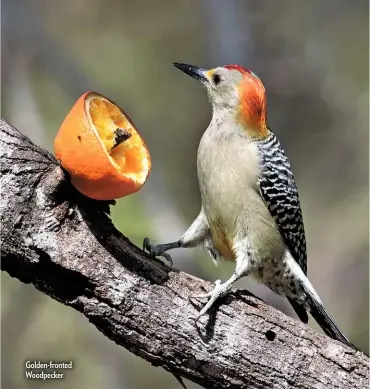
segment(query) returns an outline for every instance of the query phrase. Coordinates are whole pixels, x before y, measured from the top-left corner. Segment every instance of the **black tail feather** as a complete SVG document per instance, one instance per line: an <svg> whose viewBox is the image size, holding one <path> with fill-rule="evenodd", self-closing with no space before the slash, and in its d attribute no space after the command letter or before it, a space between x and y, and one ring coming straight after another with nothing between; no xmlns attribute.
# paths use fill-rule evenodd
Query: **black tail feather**
<svg viewBox="0 0 370 389"><path fill-rule="evenodd" d="M325 334L334 339L340 341L355 350L359 352L359 349L351 343L339 328L320 302L316 298L308 288L304 285L302 285L306 295L307 299L307 308L312 316L318 324L321 327Z"/></svg>
<svg viewBox="0 0 370 389"><path fill-rule="evenodd" d="M288 299L288 300L291 305L299 318L303 323L307 324L308 322L308 315L304 307L293 300L289 298Z"/></svg>

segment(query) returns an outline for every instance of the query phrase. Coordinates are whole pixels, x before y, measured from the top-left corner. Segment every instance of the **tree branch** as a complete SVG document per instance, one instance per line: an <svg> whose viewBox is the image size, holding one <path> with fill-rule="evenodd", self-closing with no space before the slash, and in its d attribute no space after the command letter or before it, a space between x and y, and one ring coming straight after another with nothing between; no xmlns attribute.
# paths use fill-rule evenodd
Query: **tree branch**
<svg viewBox="0 0 370 389"><path fill-rule="evenodd" d="M167 267L158 260L151 258L116 230L107 215L110 204L91 200L79 194L69 182L68 178L52 155L36 146L28 139L0 118L2 258L1 269L25 283L31 283L42 292L84 314L97 328L113 341L153 364L198 383L207 388L366 388L369 378L368 357L314 331L303 324L284 315L247 292L236 292L224 298L208 317L202 318L198 328L194 322L198 308L188 302L188 295L210 290L210 284L189 275Z"/></svg>

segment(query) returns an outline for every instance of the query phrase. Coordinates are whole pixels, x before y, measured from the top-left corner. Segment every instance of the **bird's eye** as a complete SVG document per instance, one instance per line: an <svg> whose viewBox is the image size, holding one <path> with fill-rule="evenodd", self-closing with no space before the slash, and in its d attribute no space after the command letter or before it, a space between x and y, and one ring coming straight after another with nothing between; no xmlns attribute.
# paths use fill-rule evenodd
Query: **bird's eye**
<svg viewBox="0 0 370 389"><path fill-rule="evenodd" d="M213 73L212 80L214 84L214 85L218 86L216 85L220 84L221 80L221 76L219 74L215 73L214 75Z"/></svg>

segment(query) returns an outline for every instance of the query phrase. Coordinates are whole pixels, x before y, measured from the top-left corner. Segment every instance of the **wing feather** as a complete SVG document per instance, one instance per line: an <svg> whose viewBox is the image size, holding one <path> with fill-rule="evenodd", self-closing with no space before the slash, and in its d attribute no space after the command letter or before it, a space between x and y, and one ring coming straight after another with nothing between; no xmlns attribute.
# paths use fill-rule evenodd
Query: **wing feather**
<svg viewBox="0 0 370 389"><path fill-rule="evenodd" d="M274 134L270 131L270 135L265 139L257 143L263 161L261 175L258 182L260 193L276 223L285 243L293 257L301 267L305 274L307 274L307 257L305 233L302 214L298 192L293 173L291 169L289 161L280 143Z"/></svg>

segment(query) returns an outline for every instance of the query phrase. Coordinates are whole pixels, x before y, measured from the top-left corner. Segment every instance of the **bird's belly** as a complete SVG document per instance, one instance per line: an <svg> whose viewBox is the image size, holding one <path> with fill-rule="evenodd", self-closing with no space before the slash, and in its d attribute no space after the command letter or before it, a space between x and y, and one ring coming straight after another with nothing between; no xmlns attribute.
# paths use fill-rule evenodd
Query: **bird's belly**
<svg viewBox="0 0 370 389"><path fill-rule="evenodd" d="M224 179L216 183L215 177L209 177L205 179L200 190L201 193L203 209L209 225L213 243L224 259L235 260L236 253L234 251L233 247L235 243L235 239L238 233L238 225L241 212L245 213L245 205L243 200L234 192L235 183L230 182L230 179ZM219 179L223 175L219 173Z"/></svg>
<svg viewBox="0 0 370 389"><path fill-rule="evenodd" d="M234 239L236 232L238 213L243 205L243 201L238 193L238 184L237 179L224 164L221 160L226 156L214 153L203 154L201 164L198 160L198 172L199 184L202 202L202 206L210 228L213 243L216 248L224 259L235 260L235 254L233 249Z"/></svg>
<svg viewBox="0 0 370 389"><path fill-rule="evenodd" d="M244 201L234 195L231 200L224 201L221 197L217 199L208 197L203 203L203 207L210 229L214 245L225 259L235 260L237 254L234 248L242 241L247 241L250 246L256 269L262 267L265 271L267 276L274 266L274 259L280 257L284 247L283 241L274 221L264 204L259 197L248 197L248 201Z"/></svg>
<svg viewBox="0 0 370 389"><path fill-rule="evenodd" d="M275 223L259 193L257 185L258 175L258 168L253 148L245 144L240 151L240 140L237 144L230 141L224 143L212 144L212 140L208 140L206 149L201 143L198 155L198 176L203 209L209 225L214 245L225 259L235 260L236 254L234 247L240 240L245 239L249 240L256 257L259 261L272 256L277 252L282 250L281 238Z"/></svg>
<svg viewBox="0 0 370 389"><path fill-rule="evenodd" d="M213 243L215 247L223 258L227 260L235 260L236 256L232 246L233 244L232 240L229 234L224 230L226 229L221 226L213 224L210 229Z"/></svg>

